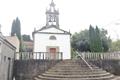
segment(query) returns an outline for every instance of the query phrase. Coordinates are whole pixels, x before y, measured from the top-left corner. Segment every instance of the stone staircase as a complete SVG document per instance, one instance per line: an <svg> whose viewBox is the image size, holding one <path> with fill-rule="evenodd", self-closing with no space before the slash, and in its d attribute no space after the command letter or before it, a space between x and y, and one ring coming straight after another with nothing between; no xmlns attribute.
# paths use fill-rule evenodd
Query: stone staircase
<svg viewBox="0 0 120 80"><path fill-rule="evenodd" d="M117 80L114 75L111 74L93 65L92 66L93 69L92 70L83 62L85 61L79 60L64 60L58 63L53 67L44 73L40 75L38 75L38 76L33 79L35 80Z"/></svg>

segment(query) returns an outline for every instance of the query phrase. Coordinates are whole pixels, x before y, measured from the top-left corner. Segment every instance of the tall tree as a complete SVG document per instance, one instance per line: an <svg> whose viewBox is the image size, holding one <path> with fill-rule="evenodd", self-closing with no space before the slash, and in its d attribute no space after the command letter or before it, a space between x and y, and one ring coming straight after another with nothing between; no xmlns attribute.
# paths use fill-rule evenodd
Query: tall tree
<svg viewBox="0 0 120 80"><path fill-rule="evenodd" d="M15 36L16 32L16 26L15 25L16 21L14 19L13 21L11 31L11 36Z"/></svg>
<svg viewBox="0 0 120 80"><path fill-rule="evenodd" d="M18 38L20 42L19 52L20 51L21 52L22 51L22 47L21 34L21 24L19 18L18 20L18 16L15 20L13 20L11 31L11 36L15 36L15 34Z"/></svg>
<svg viewBox="0 0 120 80"><path fill-rule="evenodd" d="M89 31L89 36L90 48L91 52L94 52L96 48L95 46L96 42L95 44L96 40L95 42L96 34L95 30L90 24Z"/></svg>
<svg viewBox="0 0 120 80"><path fill-rule="evenodd" d="M17 16L16 21L16 28L17 26L16 32L16 34L20 40L21 38L21 26L20 21Z"/></svg>
<svg viewBox="0 0 120 80"><path fill-rule="evenodd" d="M90 33L89 37L90 41L90 50L93 52L102 52L102 43L101 39L100 32L99 28L96 26L95 30L91 25L89 29L89 35Z"/></svg>
<svg viewBox="0 0 120 80"><path fill-rule="evenodd" d="M21 37L21 28L20 19L19 21L18 17L14 20L13 21L11 31L11 36L15 36L16 35L19 39L20 41Z"/></svg>
<svg viewBox="0 0 120 80"><path fill-rule="evenodd" d="M111 45L111 41L110 37L107 36L107 31L103 29L99 29L96 25L96 28L92 27L92 25L90 25L89 30L85 30L78 33L73 34L72 37L71 41L72 49L73 47L75 51L76 50L83 52L87 51L96 52L100 52L104 51L104 52L108 51Z"/></svg>
<svg viewBox="0 0 120 80"><path fill-rule="evenodd" d="M96 25L95 34L95 45L96 49L95 47L95 52L102 52L102 48L103 50L102 45L102 41L100 35L100 31L98 27Z"/></svg>
<svg viewBox="0 0 120 80"><path fill-rule="evenodd" d="M103 29L101 29L100 32L101 39L102 43L103 51L106 52L108 51L111 46L112 41L109 36L105 36L108 34L107 30Z"/></svg>

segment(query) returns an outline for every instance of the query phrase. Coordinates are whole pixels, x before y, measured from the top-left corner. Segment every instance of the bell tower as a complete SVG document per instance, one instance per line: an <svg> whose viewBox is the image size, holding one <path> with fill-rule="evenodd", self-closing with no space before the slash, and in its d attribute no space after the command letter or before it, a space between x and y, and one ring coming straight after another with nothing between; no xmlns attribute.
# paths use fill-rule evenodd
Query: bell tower
<svg viewBox="0 0 120 80"><path fill-rule="evenodd" d="M54 0L52 0L50 4L49 10L48 8L46 11L46 27L51 26L49 25L53 25L57 27L58 29L59 27L59 11L55 9L55 5L53 1Z"/></svg>

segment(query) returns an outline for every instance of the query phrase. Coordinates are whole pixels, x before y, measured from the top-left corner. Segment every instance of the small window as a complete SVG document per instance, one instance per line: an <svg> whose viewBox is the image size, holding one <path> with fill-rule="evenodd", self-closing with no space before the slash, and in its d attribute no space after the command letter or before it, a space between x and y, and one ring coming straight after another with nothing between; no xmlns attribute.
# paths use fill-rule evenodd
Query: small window
<svg viewBox="0 0 120 80"><path fill-rule="evenodd" d="M9 58L8 56L8 60L11 60L10 56Z"/></svg>
<svg viewBox="0 0 120 80"><path fill-rule="evenodd" d="M54 36L50 36L49 39L52 40L56 40L56 37Z"/></svg>

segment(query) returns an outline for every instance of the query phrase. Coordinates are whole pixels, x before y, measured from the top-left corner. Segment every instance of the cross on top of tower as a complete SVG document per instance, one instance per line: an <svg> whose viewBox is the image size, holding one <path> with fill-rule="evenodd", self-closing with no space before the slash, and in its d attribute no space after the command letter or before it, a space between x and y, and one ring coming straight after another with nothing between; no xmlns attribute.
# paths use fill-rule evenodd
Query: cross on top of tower
<svg viewBox="0 0 120 80"><path fill-rule="evenodd" d="M50 5L51 7L55 7L54 1L52 0Z"/></svg>

